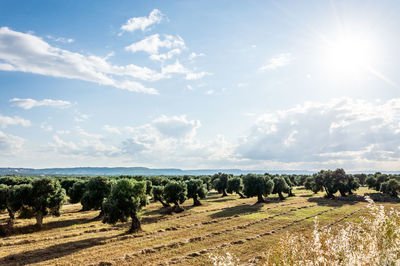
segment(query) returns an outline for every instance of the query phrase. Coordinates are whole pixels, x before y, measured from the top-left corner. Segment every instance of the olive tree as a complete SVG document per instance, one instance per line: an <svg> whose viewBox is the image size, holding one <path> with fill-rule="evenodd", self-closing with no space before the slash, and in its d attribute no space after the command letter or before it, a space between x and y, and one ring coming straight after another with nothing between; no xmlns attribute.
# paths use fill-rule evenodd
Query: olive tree
<svg viewBox="0 0 400 266"><path fill-rule="evenodd" d="M184 210L178 205L184 203L187 198L187 186L185 182L181 181L170 181L169 183L165 185L163 192L163 196L167 203L174 203L175 207L174 205L173 211L178 212L180 212Z"/></svg>
<svg viewBox="0 0 400 266"><path fill-rule="evenodd" d="M227 192L231 194L234 192L240 196L240 198L245 198L245 197L242 193L244 187L242 179L239 177L233 177L228 180L228 183Z"/></svg>
<svg viewBox="0 0 400 266"><path fill-rule="evenodd" d="M18 185L13 188L10 194L10 204L13 210L20 210L20 218L29 218L36 217L36 224L40 229L42 226L44 217L49 214L56 216L60 216L60 210L66 198L65 191L57 180L50 178L39 178L34 180L31 184Z"/></svg>
<svg viewBox="0 0 400 266"><path fill-rule="evenodd" d="M203 199L206 197L207 193L207 188L206 184L203 184L203 181L200 179L190 179L186 181L187 191L187 197L193 199L193 206L198 206L202 205L199 199Z"/></svg>
<svg viewBox="0 0 400 266"><path fill-rule="evenodd" d="M147 202L146 187L146 182L142 181L137 181L133 179L120 179L112 187L111 192L103 204L104 215L103 218L103 222L106 223L114 224L119 221L125 222L131 217L131 226L129 231L133 233L137 232L141 230L141 224L138 215L138 213L142 207L146 206Z"/></svg>
<svg viewBox="0 0 400 266"><path fill-rule="evenodd" d="M380 191L384 193L388 194L393 197L398 197L398 193L400 192L400 182L397 180L393 178L387 181L382 183L381 186Z"/></svg>
<svg viewBox="0 0 400 266"><path fill-rule="evenodd" d="M269 176L258 175L252 174L247 174L243 179L244 188L243 193L248 197L253 197L257 196L258 200L257 199L257 203L264 203L265 201L263 197L264 196L268 196L273 190L274 184L272 180L271 180Z"/></svg>
<svg viewBox="0 0 400 266"><path fill-rule="evenodd" d="M93 209L96 210L100 209L100 213L98 217L102 217L103 213L102 205L105 198L107 198L110 193L111 189L112 182L108 178L104 177L94 177L88 181L86 185L86 189L81 199L81 203L84 211Z"/></svg>
<svg viewBox="0 0 400 266"><path fill-rule="evenodd" d="M226 190L228 186L228 181L230 177L228 174L219 172L219 173L213 175L212 180L213 188L217 190L219 192L217 193L222 193L222 197L228 196Z"/></svg>
<svg viewBox="0 0 400 266"><path fill-rule="evenodd" d="M9 217L11 221L15 219L15 215L10 205L9 197L10 191L11 188L9 186L2 184L0 184L0 211L2 211L7 210Z"/></svg>
<svg viewBox="0 0 400 266"><path fill-rule="evenodd" d="M282 193L288 193L289 195L289 186L284 178L280 176L277 176L273 178L273 180L274 184L272 194L278 194L280 200L284 200L285 198Z"/></svg>
<svg viewBox="0 0 400 266"><path fill-rule="evenodd" d="M170 205L169 204L165 202L163 195L164 187L160 185L158 186L153 186L152 189L153 200L155 201L159 201L163 206L164 207L170 207Z"/></svg>
<svg viewBox="0 0 400 266"><path fill-rule="evenodd" d="M80 181L75 182L72 186L68 191L67 194L69 197L69 202L74 204L80 202L86 190L86 186L88 182L89 181L82 180L78 180Z"/></svg>

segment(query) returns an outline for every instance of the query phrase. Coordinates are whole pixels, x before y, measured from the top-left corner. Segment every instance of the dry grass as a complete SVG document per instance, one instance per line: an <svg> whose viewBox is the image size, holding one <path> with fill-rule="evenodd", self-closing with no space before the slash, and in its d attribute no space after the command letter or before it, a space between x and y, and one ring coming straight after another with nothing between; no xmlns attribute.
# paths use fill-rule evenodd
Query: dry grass
<svg viewBox="0 0 400 266"><path fill-rule="evenodd" d="M63 206L61 217L46 217L42 231L33 231L34 220L17 220L15 224L17 234L0 239L0 265L39 264L81 265L107 263L137 265L165 264L174 262L183 265L211 265L209 255L231 253L242 261L253 260L269 248L277 245L280 238L288 232L313 232L313 217L318 216L321 225L334 226L348 220L356 221L363 212L366 202L351 203L320 199L323 194L314 195L307 190L295 190L296 196L281 202L272 199L268 204L254 205L255 199L240 199L235 194L222 199L213 192L203 202L203 206L191 208L192 200L187 201L184 205L186 209L183 213L171 215L160 213L160 203L152 203L142 212L143 232L131 235L125 232L129 229L127 224L106 225L92 219L98 215L98 211L80 212L80 204ZM7 216L4 212L0 217L2 223ZM360 189L358 193L366 193L367 189ZM397 204L386 204L390 206L397 208Z"/></svg>

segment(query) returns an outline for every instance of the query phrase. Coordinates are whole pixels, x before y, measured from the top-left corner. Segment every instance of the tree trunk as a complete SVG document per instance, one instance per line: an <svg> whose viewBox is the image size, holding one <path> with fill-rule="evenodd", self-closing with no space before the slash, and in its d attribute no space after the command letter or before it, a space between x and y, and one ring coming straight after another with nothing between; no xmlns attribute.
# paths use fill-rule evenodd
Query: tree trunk
<svg viewBox="0 0 400 266"><path fill-rule="evenodd" d="M240 197L241 198L246 198L239 190L237 193Z"/></svg>
<svg viewBox="0 0 400 266"><path fill-rule="evenodd" d="M164 206L162 207L168 208L166 207L170 207L170 205L164 202L160 199L158 201Z"/></svg>
<svg viewBox="0 0 400 266"><path fill-rule="evenodd" d="M228 196L225 189L223 189L223 192L222 197Z"/></svg>
<svg viewBox="0 0 400 266"><path fill-rule="evenodd" d="M38 212L36 215L36 225L38 228L42 228L43 220L43 216L42 212Z"/></svg>
<svg viewBox="0 0 400 266"><path fill-rule="evenodd" d="M292 188L291 190L290 188L288 196L291 197L295 196L296 195L292 192Z"/></svg>
<svg viewBox="0 0 400 266"><path fill-rule="evenodd" d="M13 211L8 207L7 208L7 209L10 219L13 220L15 219L15 215Z"/></svg>
<svg viewBox="0 0 400 266"><path fill-rule="evenodd" d="M265 201L262 195L263 194L258 194L258 199L257 203L265 203Z"/></svg>
<svg viewBox="0 0 400 266"><path fill-rule="evenodd" d="M193 202L194 202L193 206L201 206L202 205L200 201L199 202L198 198L196 194L193 198Z"/></svg>
<svg viewBox="0 0 400 266"><path fill-rule="evenodd" d="M282 192L279 191L278 193L280 200L284 200L285 198L282 193Z"/></svg>
<svg viewBox="0 0 400 266"><path fill-rule="evenodd" d="M339 191L342 197L346 197L347 196L345 192L346 191L340 190Z"/></svg>
<svg viewBox="0 0 400 266"><path fill-rule="evenodd" d="M135 212L134 216L133 214L131 218L132 219L131 226L129 232L130 233L136 233L142 230L141 227L141 225L140 221L137 216Z"/></svg>

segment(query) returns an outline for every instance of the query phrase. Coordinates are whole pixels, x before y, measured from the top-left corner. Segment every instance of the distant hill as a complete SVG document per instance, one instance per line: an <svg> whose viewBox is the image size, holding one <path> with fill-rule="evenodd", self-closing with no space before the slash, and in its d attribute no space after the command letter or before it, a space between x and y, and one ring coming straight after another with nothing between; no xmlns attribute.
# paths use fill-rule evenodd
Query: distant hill
<svg viewBox="0 0 400 266"><path fill-rule="evenodd" d="M61 176L65 175L76 176L90 176L103 175L107 176L130 175L143 175L147 176L156 175L210 175L221 172L237 175L251 173L262 174L266 172L273 174L312 174L312 171L300 170L276 170L272 171L262 170L252 170L230 169L209 169L189 170L175 169L171 168L165 169L154 169L142 167L77 167L73 168L46 168L42 169L24 168L0 168L0 175L11 175L34 176L48 175L55 176Z"/></svg>
<svg viewBox="0 0 400 266"><path fill-rule="evenodd" d="M77 167L73 168L46 168L42 169L24 168L0 168L0 175L10 175L33 176L94 176L101 175L108 176L131 175L142 175L146 176L161 175L211 175L220 172L236 175L252 173L259 174L263 174L267 172L271 174L306 174L310 175L316 172L315 171L301 170L252 170L230 169L208 169L186 170L170 168L162 169L155 169L143 167ZM377 171L371 170L366 171L349 171L349 173L374 173ZM399 174L399 171L381 171L379 172L394 174Z"/></svg>

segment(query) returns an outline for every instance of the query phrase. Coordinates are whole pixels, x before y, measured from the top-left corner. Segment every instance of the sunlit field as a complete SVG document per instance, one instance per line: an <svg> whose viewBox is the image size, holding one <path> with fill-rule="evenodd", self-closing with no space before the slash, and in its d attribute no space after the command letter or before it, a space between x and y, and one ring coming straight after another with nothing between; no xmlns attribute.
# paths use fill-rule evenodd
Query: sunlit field
<svg viewBox="0 0 400 266"><path fill-rule="evenodd" d="M49 217L44 219L43 229L36 232L33 226L36 221L16 219L15 225L17 234L0 239L0 265L35 264L84 265L88 264L145 265L176 263L183 265L212 265L210 257L231 254L242 262L253 262L261 265L267 253L280 248L277 244L288 233L303 233L312 234L315 216L317 217L320 225L334 228L348 221L358 222L361 216L366 215L365 202L352 202L323 199L323 193L314 194L299 187L293 191L296 196L281 201L270 196L266 204L255 204L255 198L241 199L235 194L224 198L212 191L206 200L202 200L204 206L192 207L192 201L188 200L183 204L185 211L178 214L162 214L161 203L151 203L141 212L141 218L143 231L136 234L127 234L129 224L107 225L96 219L98 211L81 212L81 204L67 204L62 209L60 217ZM360 188L356 194L372 192L365 188ZM385 203L384 206L400 209L398 205ZM7 214L1 214L2 224L7 218Z"/></svg>

